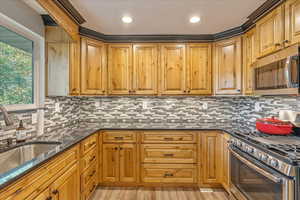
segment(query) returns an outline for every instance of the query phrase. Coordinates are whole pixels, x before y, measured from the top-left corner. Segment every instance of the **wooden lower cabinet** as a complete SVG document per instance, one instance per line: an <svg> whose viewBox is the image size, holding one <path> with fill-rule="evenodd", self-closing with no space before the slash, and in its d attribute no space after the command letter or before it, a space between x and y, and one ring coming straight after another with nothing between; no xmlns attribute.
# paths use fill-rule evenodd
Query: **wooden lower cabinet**
<svg viewBox="0 0 300 200"><path fill-rule="evenodd" d="M25 200L50 200L50 192L48 187L47 189L36 197L27 199Z"/></svg>
<svg viewBox="0 0 300 200"><path fill-rule="evenodd" d="M55 181L50 185L52 195L54 200L65 200L69 199L76 200L80 200L80 186L79 169L79 165L75 164L62 175Z"/></svg>
<svg viewBox="0 0 300 200"><path fill-rule="evenodd" d="M201 133L201 137L200 141L201 147L201 160L200 162L201 168L200 170L202 175L201 178L201 184L204 185L210 185L212 186L217 185L217 186L221 184L222 180L222 147L221 145L222 133L216 132L203 132L205 133Z"/></svg>
<svg viewBox="0 0 300 200"><path fill-rule="evenodd" d="M222 154L223 152L222 159L222 167L223 171L222 176L223 174L222 181L222 185L227 192L231 191L230 190L230 157L229 148L228 150L229 145L230 135L225 133L222 136Z"/></svg>
<svg viewBox="0 0 300 200"><path fill-rule="evenodd" d="M136 144L103 144L103 169L102 174L103 178L103 182L118 183L116 182L123 183L133 183L137 182L137 149Z"/></svg>

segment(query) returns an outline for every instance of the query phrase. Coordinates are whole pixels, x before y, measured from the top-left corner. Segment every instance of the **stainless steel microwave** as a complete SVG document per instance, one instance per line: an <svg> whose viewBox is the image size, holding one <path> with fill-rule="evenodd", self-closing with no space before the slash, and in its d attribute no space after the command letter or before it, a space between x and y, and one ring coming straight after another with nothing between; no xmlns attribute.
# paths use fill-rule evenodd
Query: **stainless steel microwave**
<svg viewBox="0 0 300 200"><path fill-rule="evenodd" d="M261 95L299 95L299 80L300 66L299 61L300 55L299 50L299 45L295 45L285 49L268 56L262 58L257 61L253 66L253 80L254 94Z"/></svg>

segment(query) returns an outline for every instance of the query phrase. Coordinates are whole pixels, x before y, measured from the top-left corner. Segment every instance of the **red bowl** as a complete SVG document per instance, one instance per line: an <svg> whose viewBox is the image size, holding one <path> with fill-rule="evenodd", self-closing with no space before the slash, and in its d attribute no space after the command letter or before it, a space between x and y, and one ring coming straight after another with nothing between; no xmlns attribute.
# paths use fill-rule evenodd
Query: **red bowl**
<svg viewBox="0 0 300 200"><path fill-rule="evenodd" d="M267 134L278 135L288 135L293 133L293 125L289 123L278 120L271 119L265 118L267 119L258 119L256 122L256 127L259 131Z"/></svg>

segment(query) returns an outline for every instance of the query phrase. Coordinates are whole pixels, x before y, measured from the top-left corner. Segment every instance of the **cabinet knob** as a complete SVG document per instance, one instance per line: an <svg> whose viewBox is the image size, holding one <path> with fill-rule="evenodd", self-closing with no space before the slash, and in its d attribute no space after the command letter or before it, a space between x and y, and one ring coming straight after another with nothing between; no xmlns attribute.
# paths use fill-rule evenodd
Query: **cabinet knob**
<svg viewBox="0 0 300 200"><path fill-rule="evenodd" d="M102 93L105 93L107 91L103 90L102 89Z"/></svg>
<svg viewBox="0 0 300 200"><path fill-rule="evenodd" d="M186 90L182 91L185 93L186 93Z"/></svg>
<svg viewBox="0 0 300 200"><path fill-rule="evenodd" d="M281 44L279 43L275 43L275 46L281 46Z"/></svg>
<svg viewBox="0 0 300 200"><path fill-rule="evenodd" d="M116 150L118 150L118 147L113 148Z"/></svg>
<svg viewBox="0 0 300 200"><path fill-rule="evenodd" d="M52 199L51 195L50 197L47 197L46 200L52 200Z"/></svg>
<svg viewBox="0 0 300 200"><path fill-rule="evenodd" d="M284 40L283 43L286 44L284 43L289 43L289 40Z"/></svg>

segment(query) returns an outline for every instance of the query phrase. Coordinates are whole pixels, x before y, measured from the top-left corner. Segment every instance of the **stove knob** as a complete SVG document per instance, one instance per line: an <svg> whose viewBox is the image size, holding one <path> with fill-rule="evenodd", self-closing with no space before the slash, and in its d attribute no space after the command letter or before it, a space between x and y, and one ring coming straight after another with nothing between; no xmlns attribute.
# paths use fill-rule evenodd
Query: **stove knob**
<svg viewBox="0 0 300 200"><path fill-rule="evenodd" d="M261 160L265 162L269 161L268 160L268 155L264 154L261 154Z"/></svg>
<svg viewBox="0 0 300 200"><path fill-rule="evenodd" d="M273 159L272 159L270 163L272 167L277 168L279 163L277 160Z"/></svg>

